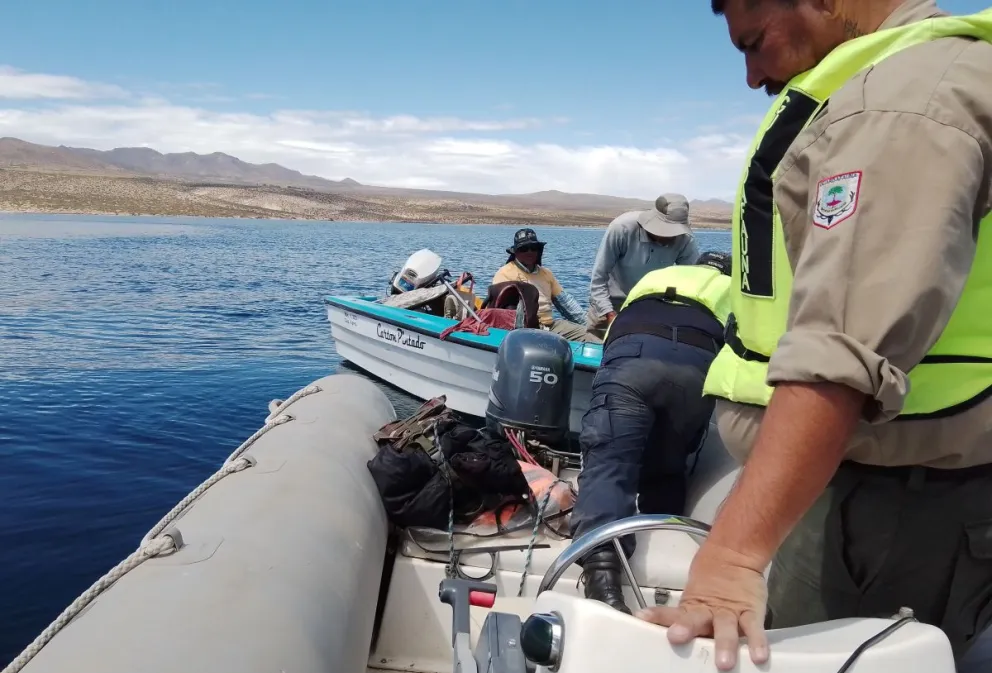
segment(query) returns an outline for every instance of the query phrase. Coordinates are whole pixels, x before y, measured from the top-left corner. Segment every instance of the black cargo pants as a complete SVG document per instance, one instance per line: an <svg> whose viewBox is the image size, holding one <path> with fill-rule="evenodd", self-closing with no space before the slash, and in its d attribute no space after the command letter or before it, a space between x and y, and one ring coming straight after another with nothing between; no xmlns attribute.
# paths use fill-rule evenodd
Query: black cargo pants
<svg viewBox="0 0 992 673"><path fill-rule="evenodd" d="M583 418L579 441L582 454L582 469L578 478L578 497L571 516L571 531L574 538L605 524L640 513L681 515L685 505L687 460L697 449L708 425L715 402L702 396L702 386L716 352L653 335L629 334L615 339L604 348L602 360L593 382L589 408ZM625 536L620 542L628 556L634 552L634 536Z"/></svg>
<svg viewBox="0 0 992 673"><path fill-rule="evenodd" d="M769 608L772 628L781 628L848 617L892 617L902 606L913 609L918 620L941 628L947 635L959 660L982 631L992 624L992 469L988 466L966 470L937 470L921 468L878 468L844 462L824 492L784 542L773 562L769 579Z"/></svg>

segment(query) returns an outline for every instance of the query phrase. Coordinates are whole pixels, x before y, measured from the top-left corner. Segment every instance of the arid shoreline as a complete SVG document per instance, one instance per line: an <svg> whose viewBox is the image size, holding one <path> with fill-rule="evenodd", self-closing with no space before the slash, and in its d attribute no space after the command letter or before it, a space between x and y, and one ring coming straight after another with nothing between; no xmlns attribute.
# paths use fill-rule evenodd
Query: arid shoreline
<svg viewBox="0 0 992 673"><path fill-rule="evenodd" d="M547 209L511 206L449 198L406 198L359 191L334 192L287 186L226 184L184 181L166 178L105 175L37 170L0 169L0 211L10 213L173 216L260 219L290 219L404 223L489 224L604 227L620 212ZM729 212L702 207L694 209L690 217L694 229L729 229Z"/></svg>

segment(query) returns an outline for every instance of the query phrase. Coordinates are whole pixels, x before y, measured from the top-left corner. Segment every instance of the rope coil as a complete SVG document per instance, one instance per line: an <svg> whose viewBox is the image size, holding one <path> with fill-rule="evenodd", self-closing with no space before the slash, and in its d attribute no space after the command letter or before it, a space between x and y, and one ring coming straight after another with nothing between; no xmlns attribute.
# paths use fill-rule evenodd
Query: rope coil
<svg viewBox="0 0 992 673"><path fill-rule="evenodd" d="M18 673L67 625L96 598L125 575L148 559L179 551L182 545L182 538L178 531L167 531L168 526L181 517L190 506L211 487L227 476L244 470L256 464L254 458L242 456L258 439L272 429L294 419L291 415L282 413L287 407L304 397L322 391L318 385L311 385L297 391L286 400L275 406L260 429L254 433L230 454L219 469L194 489L157 522L142 539L137 549L95 582L81 594L57 617L10 663L0 673Z"/></svg>

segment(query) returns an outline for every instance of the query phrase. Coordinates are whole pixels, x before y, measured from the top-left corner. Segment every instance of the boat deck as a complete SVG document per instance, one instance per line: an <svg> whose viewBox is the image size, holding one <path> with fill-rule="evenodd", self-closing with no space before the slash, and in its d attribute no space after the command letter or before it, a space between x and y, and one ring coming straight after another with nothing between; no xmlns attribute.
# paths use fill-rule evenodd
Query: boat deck
<svg viewBox="0 0 992 673"><path fill-rule="evenodd" d="M447 393L450 407L482 417L494 356L507 331L491 328L489 334L453 333L446 342L469 347L458 352L437 350L448 346L437 337L456 320L379 304L374 297L326 297L325 302L340 354L371 373L424 399ZM372 653L366 671L414 671L418 673L447 673L451 670L450 609L438 602L436 592L448 554L428 552L407 539L398 555L386 617L378 647ZM501 551L491 561L488 554L463 553L461 564L464 574L483 576L493 567L492 581L500 587L495 609L527 616L540 577L569 542L542 535L547 548L535 550L528 567L524 551ZM673 558L675 549L670 538L656 538L660 542L641 545L631 564L642 587L672 586L671 599L676 600L686 567L656 563L657 559ZM698 487L704 495L692 517L709 522L723 498L719 489L732 483L733 471L710 466L713 481ZM602 351L601 345L571 343L577 374L579 407L573 410L574 417L587 402L588 382L578 378L580 371L587 377L599 367ZM992 670L992 629L988 630L958 669L958 673L987 673ZM526 545L530 531L522 531L488 543L484 540L459 546ZM579 569L573 567L567 572L557 590L571 593L581 591L576 585ZM487 611L473 607L473 636L477 636ZM515 598L524 568L528 570L524 598ZM441 388L436 380L439 369L453 378ZM725 455L722 446L712 446L703 456ZM719 444L717 429L711 428L710 442ZM628 605L634 605L633 593L625 586ZM649 601L657 600L653 588L644 594ZM410 629L410 623L418 623L416 635ZM420 371L428 360L431 367Z"/></svg>

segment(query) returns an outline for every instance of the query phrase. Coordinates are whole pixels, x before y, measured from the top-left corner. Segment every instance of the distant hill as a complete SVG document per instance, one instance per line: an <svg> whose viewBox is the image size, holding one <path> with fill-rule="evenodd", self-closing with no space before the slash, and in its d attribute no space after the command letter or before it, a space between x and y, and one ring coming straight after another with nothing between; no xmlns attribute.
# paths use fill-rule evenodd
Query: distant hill
<svg viewBox="0 0 992 673"><path fill-rule="evenodd" d="M95 157L73 152L66 148L45 146L26 142L15 138L3 137L0 141L0 168L25 168L72 172L83 172L119 174L127 172L119 167L110 164Z"/></svg>
<svg viewBox="0 0 992 673"><path fill-rule="evenodd" d="M527 202L533 207L543 207L555 210L606 210L620 212L627 210L642 209L652 207L653 201L620 197L581 193L569 193L556 190L549 190L521 195L500 195L500 198L512 198Z"/></svg>
<svg viewBox="0 0 992 673"><path fill-rule="evenodd" d="M713 198L708 198L710 199L694 200L690 201L691 205L701 207L724 208L732 208L732 203L724 200Z"/></svg>
<svg viewBox="0 0 992 673"><path fill-rule="evenodd" d="M106 151L62 146L54 147L30 143L16 138L0 137L0 167L115 175L128 174L184 180L209 181L238 184L290 186L322 190L360 186L356 181L349 179L339 182L302 174L274 163L252 164L220 152L202 155L191 152L163 154L151 148L139 147L118 148Z"/></svg>
<svg viewBox="0 0 992 673"><path fill-rule="evenodd" d="M200 180L220 180L243 184L267 184L325 189L341 186L351 186L359 184L351 179L345 184L313 176L309 176L274 163L260 164L251 164L229 155L218 152L202 155L191 152L163 154L153 149L143 147L121 148L105 151L82 148L71 148L62 146L64 150L75 155L94 159L118 168L140 174L161 177Z"/></svg>
<svg viewBox="0 0 992 673"><path fill-rule="evenodd" d="M306 175L275 163L253 164L220 152L203 155L191 152L164 154L148 147L125 147L108 150L40 145L13 138L0 138L0 168L9 168L116 176L144 176L198 183L212 183L238 185L269 185L300 188L357 197L379 197L425 201L452 201L483 206L521 208L568 213L597 213L610 218L623 211L650 208L654 201L593 194L573 193L550 190L524 194L507 194L491 195L461 192L398 188L364 185L350 178L337 181ZM708 211L729 211L730 203L716 199L691 202L693 206Z"/></svg>

